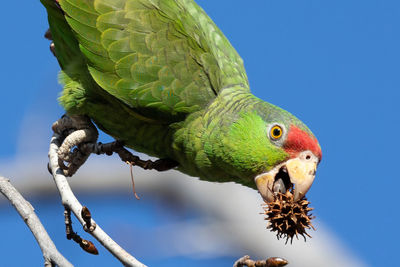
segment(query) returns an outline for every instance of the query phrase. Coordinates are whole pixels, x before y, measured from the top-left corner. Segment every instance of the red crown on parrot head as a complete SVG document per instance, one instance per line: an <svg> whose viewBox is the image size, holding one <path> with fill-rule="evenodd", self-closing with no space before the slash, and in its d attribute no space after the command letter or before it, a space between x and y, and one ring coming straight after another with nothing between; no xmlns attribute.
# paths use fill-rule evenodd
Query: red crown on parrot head
<svg viewBox="0 0 400 267"><path fill-rule="evenodd" d="M292 157L296 157L298 153L306 150L310 150L313 154L321 160L322 156L322 152L318 142L316 138L310 134L294 125L291 125L288 134L286 141L283 146L286 152L290 154Z"/></svg>

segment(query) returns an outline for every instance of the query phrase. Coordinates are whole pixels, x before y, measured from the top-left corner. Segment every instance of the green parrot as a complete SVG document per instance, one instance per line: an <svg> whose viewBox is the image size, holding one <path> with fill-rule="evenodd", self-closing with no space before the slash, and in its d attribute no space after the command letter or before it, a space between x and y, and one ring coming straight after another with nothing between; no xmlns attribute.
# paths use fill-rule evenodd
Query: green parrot
<svg viewBox="0 0 400 267"><path fill-rule="evenodd" d="M56 56L61 68L59 79L64 88L59 100L69 116L87 116L103 131L136 151L177 162L179 171L204 180L218 182L235 182L258 190L266 202L273 201L277 193L293 189L294 200L299 200L306 194L314 180L317 166L322 157L320 145L310 130L298 119L288 112L256 97L250 92L248 79L241 58L223 34L201 8L192 0L40 0L46 8Z"/></svg>

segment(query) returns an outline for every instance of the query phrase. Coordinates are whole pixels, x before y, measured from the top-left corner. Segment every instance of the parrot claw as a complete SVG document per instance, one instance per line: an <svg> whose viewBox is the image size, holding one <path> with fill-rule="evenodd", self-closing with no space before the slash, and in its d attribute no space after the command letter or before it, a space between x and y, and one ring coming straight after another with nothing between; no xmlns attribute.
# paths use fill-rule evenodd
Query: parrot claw
<svg viewBox="0 0 400 267"><path fill-rule="evenodd" d="M98 136L98 131L88 117L84 116L69 116L65 115L53 124L52 128L55 133L60 135L64 138L63 142L58 151L58 162L60 167L66 176L72 176L79 168L87 160L91 153L87 148L87 144L92 144L96 143Z"/></svg>
<svg viewBox="0 0 400 267"><path fill-rule="evenodd" d="M52 41L53 40L51 31L50 30L49 28L45 33L44 36L45 38Z"/></svg>
<svg viewBox="0 0 400 267"><path fill-rule="evenodd" d="M98 136L98 132L96 128L89 118L85 116L69 116L65 115L53 124L52 128L55 133L61 136L63 141L58 151L58 162L59 166L63 171L65 176L71 176L83 165L90 155L90 153L111 155L116 152L120 157L122 161L127 162L133 166L138 166L144 169L153 169L159 171L164 171L172 169L179 165L176 161L166 158L154 161L148 160L143 160L133 154L123 147L123 141L117 141L105 144L100 143L96 143Z"/></svg>

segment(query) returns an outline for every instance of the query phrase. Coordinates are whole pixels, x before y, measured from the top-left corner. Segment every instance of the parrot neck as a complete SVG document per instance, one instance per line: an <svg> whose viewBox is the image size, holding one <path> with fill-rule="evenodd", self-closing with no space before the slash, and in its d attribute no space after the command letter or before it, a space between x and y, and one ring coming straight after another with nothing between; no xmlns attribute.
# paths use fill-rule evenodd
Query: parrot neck
<svg viewBox="0 0 400 267"><path fill-rule="evenodd" d="M243 172L239 169L234 169L231 165L227 166L224 157L229 155L224 155L223 147L227 145L224 143L230 141L225 139L231 125L239 118L241 113L250 111L254 112L254 106L258 104L261 100L257 98L246 89L240 86L234 86L223 90L209 106L204 110L191 115L185 121L186 125L176 132L175 137L175 148L179 147L179 154L180 170L190 175L197 176L204 180L222 182L235 181L242 184L249 185L255 184L253 180L248 180L248 173Z"/></svg>

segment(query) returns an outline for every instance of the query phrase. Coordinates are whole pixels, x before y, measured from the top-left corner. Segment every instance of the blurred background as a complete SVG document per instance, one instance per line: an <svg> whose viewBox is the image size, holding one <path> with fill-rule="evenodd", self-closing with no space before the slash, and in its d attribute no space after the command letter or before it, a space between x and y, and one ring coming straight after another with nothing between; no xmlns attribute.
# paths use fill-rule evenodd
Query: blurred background
<svg viewBox="0 0 400 267"><path fill-rule="evenodd" d="M261 199L255 191L238 185L202 182L174 171L165 173L145 172L135 168L136 188L142 200L135 200L131 191L129 168L116 157L92 156L70 181L73 189L83 204L89 207L96 221L119 243L141 261L150 266L231 266L236 259L246 254L259 258L281 256L289 260L291 266L395 266L399 235L397 228L399 219L397 191L400 185L398 162L400 120L399 116L400 76L400 2L392 0L281 1L197 0L222 30L244 59L252 91L257 96L290 111L305 122L318 138L323 150L323 159L308 197L314 208L316 230L309 241L297 240L287 245L268 231L262 214ZM51 124L64 113L56 100L61 89L57 82L58 64L49 51L49 41L42 37L48 27L46 13L40 1L5 1L0 19L2 27L1 95L0 174L9 178L31 203L60 251L76 266L120 266L96 241L100 256L87 255L74 243L65 239L62 206L53 181L46 169L48 145L51 134ZM28 229L10 204L0 197L0 236L1 266L41 266L43 261L39 247ZM75 230L85 238L93 240L75 223ZM106 135L101 135L100 142L111 141Z"/></svg>

